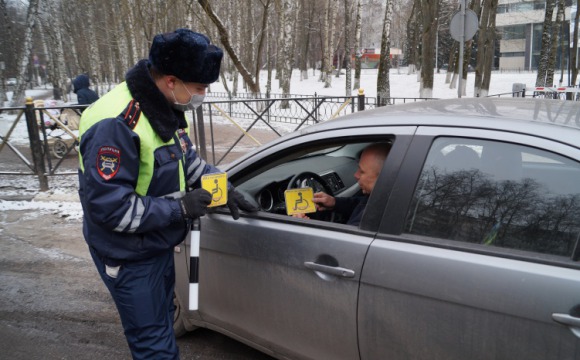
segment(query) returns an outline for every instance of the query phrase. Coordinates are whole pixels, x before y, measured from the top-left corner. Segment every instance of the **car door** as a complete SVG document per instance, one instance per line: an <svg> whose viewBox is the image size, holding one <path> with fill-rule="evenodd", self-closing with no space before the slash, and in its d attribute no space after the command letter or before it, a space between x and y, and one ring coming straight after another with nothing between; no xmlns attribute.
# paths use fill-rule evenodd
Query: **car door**
<svg viewBox="0 0 580 360"><path fill-rule="evenodd" d="M372 243L363 269L358 309L361 359L580 359L580 267L578 250L580 197L580 151L576 148L530 136L483 130L468 130L425 127L419 129L395 185L399 191L389 199L376 241Z"/></svg>
<svg viewBox="0 0 580 360"><path fill-rule="evenodd" d="M228 334L281 358L306 359L359 359L357 328L357 306L360 276L364 259L370 244L374 238L380 217L366 217L365 230L349 225L302 219L261 211L254 215L244 215L235 222L228 213L217 212L204 217L202 221L200 263L200 315L209 327ZM278 162L276 155L278 151L289 153L300 152L311 143L316 148L320 142L343 137L352 142L357 137L357 130L327 132L322 140L319 135L311 135L276 146L259 162L267 164ZM249 167L256 175L261 173L260 165L249 164L236 167L246 174ZM397 139L391 151L394 155L410 142ZM368 129L358 135L373 134L372 140L383 138L379 133ZM237 186L236 173L232 172L233 181ZM368 136L363 141L372 141ZM407 134L414 129L406 129Z"/></svg>

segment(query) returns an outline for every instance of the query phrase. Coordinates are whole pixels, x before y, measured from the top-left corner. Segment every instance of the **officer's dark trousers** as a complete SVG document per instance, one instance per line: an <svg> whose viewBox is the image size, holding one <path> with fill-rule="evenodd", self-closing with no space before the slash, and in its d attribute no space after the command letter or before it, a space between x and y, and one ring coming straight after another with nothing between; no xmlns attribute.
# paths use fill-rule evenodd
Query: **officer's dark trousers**
<svg viewBox="0 0 580 360"><path fill-rule="evenodd" d="M134 359L179 359L179 352L177 347L173 330L173 317L174 313L173 294L175 282L175 274L173 256L173 250L156 257L141 261L125 263L120 268L116 278L109 276L106 272L103 260L91 248L91 254L100 275L113 297L121 319L127 341Z"/></svg>

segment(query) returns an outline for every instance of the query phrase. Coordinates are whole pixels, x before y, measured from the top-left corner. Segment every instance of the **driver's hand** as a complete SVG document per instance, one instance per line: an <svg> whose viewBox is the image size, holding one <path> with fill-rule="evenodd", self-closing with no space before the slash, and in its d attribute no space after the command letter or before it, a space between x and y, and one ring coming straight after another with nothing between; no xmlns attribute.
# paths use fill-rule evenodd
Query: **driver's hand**
<svg viewBox="0 0 580 360"><path fill-rule="evenodd" d="M332 210L335 206L336 203L335 198L323 192L318 192L313 195L313 202L315 203L317 211Z"/></svg>
<svg viewBox="0 0 580 360"><path fill-rule="evenodd" d="M307 215L302 213L297 213L299 214L293 214L292 217L306 219L310 219Z"/></svg>

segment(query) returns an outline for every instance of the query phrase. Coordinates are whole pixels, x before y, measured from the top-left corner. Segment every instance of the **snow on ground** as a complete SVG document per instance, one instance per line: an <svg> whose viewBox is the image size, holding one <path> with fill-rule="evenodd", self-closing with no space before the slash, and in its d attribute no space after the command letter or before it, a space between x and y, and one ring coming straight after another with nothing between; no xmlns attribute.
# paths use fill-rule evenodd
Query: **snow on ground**
<svg viewBox="0 0 580 360"><path fill-rule="evenodd" d="M290 94L297 94L312 95L345 96L346 91L345 86L346 79L344 75L338 78L332 76L332 88L324 88L324 83L318 81L320 73L317 71L315 76L310 69L307 80L300 80L300 72L295 70L292 74ZM536 77L536 72L493 72L491 79L489 94L511 93L513 83L525 83L527 89L534 89ZM408 74L407 67L398 69L390 69L390 88L392 97L419 98L419 84L417 74ZM449 89L449 84L445 84L446 72L434 73L434 81L433 98L458 98L457 89ZM376 98L377 69L361 69L361 86L367 96ZM466 97L473 97L473 88L475 73L469 72L466 87ZM278 86L278 82L272 74L272 93L282 93ZM261 90L265 92L267 73L263 71L260 78ZM211 85L211 91L225 92L222 82ZM351 95L357 95L358 90L352 90ZM229 88L232 89L232 84L228 83ZM354 70L351 74L354 78ZM243 84L240 79L239 84Z"/></svg>
<svg viewBox="0 0 580 360"><path fill-rule="evenodd" d="M0 198L7 198L16 199L21 196L24 200L11 201L0 200L0 211L11 210L29 210L38 209L38 216L48 213L57 213L68 219L81 219L82 211L78 198L76 187L76 176L67 176L53 177L49 179L50 190L43 193L38 191L39 184L37 178L30 176L0 176ZM324 88L324 83L318 81L319 73L314 74L310 70L308 74L309 78L305 80L300 80L300 74L296 69L292 75L291 94L310 95L345 96L345 76L332 77L332 88ZM398 98L419 98L419 84L416 74L407 74L407 68L391 69L390 78L391 96ZM513 83L525 83L527 89L533 89L536 73L492 73L489 95L511 93ZM449 84L445 84L445 71L434 75L434 81L433 98L457 98L457 89L450 89ZM376 97L376 86L377 70L363 69L361 75L361 85L367 97ZM28 142L26 123L22 117L10 138L12 143L20 144ZM17 115L3 112L0 116L0 135L5 136ZM33 90L27 90L25 95L35 98L49 98L52 94L52 89L40 88ZM468 98L473 96L474 73L469 73L466 86ZM226 92L222 82L211 85L211 92ZM272 93L281 94L277 81L273 76L272 85ZM265 90L267 73L263 72L260 81L261 87ZM356 95L358 91L354 89L351 94ZM77 103L73 95L72 104ZM232 82L227 85L232 89ZM9 99L13 93L8 92Z"/></svg>

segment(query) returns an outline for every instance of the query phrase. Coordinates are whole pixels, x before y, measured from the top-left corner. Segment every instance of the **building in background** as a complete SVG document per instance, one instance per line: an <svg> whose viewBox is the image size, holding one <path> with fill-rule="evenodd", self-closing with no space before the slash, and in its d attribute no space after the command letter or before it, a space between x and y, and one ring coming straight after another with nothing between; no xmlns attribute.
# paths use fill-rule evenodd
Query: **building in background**
<svg viewBox="0 0 580 360"><path fill-rule="evenodd" d="M541 47L546 0L533 0L529 1L517 0L499 0L497 11L496 24L500 36L499 45L499 70L537 70ZM571 7L571 0L566 0L564 24L560 34L564 41L564 58L561 57L562 52L560 47L558 51L556 65L558 69L562 67L566 70L569 51L570 35L570 23L571 15L575 14L575 6ZM553 15L554 22L557 14L557 7Z"/></svg>

